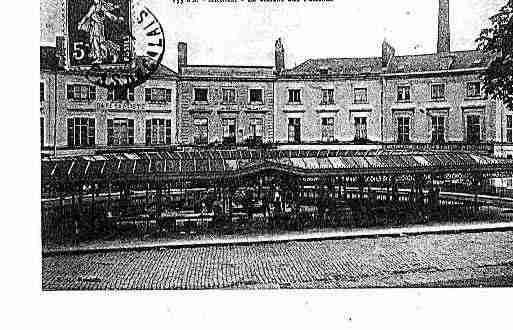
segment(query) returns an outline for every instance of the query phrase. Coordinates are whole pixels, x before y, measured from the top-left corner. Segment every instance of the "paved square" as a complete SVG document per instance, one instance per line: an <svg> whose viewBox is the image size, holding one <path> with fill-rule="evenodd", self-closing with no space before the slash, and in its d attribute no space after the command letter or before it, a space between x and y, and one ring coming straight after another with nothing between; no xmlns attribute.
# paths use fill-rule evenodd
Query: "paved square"
<svg viewBox="0 0 513 330"><path fill-rule="evenodd" d="M169 249L161 248L143 251L131 251L43 257L42 285L44 290L95 289L200 289L223 288L334 288L379 287L444 286L509 286L513 284L513 232L488 232L456 234L374 238L262 244Z"/></svg>

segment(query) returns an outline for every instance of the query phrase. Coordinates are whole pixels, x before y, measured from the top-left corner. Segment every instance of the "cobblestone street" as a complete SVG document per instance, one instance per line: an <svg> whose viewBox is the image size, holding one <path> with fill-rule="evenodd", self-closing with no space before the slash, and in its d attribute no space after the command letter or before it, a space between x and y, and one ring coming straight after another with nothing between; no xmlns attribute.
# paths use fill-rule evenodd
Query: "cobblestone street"
<svg viewBox="0 0 513 330"><path fill-rule="evenodd" d="M43 257L42 284L44 290L93 289L194 289L227 288L335 288L380 287L445 286L511 286L513 282L513 232L485 232L444 235L423 235L410 237L334 240L264 244L167 249L159 248L143 251L131 251Z"/></svg>

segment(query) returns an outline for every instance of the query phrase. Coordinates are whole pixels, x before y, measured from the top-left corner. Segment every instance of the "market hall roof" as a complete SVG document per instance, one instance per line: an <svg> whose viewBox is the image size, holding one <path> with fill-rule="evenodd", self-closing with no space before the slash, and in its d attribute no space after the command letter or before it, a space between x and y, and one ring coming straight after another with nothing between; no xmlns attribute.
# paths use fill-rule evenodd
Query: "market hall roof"
<svg viewBox="0 0 513 330"><path fill-rule="evenodd" d="M467 152L442 151L432 152L393 151L374 150L370 151L318 150L217 150L215 151L167 151L122 153L60 158L43 158L41 167L43 184L89 181L124 180L130 181L147 180L227 179L247 176L267 170L273 170L288 174L301 176L360 175L396 175L420 173L485 172L495 172L504 171L513 173L513 160L499 159Z"/></svg>

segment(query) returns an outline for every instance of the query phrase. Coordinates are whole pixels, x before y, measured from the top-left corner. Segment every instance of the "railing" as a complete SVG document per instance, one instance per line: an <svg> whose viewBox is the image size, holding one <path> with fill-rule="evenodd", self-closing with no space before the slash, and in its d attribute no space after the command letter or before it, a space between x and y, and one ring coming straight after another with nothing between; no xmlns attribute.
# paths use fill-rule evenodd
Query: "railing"
<svg viewBox="0 0 513 330"><path fill-rule="evenodd" d="M489 154L494 154L494 144L492 143L471 144L455 142L438 144L426 143L410 143L406 144L390 143L383 143L381 147L385 150L401 150L424 151L431 151L435 150L446 151L468 151Z"/></svg>

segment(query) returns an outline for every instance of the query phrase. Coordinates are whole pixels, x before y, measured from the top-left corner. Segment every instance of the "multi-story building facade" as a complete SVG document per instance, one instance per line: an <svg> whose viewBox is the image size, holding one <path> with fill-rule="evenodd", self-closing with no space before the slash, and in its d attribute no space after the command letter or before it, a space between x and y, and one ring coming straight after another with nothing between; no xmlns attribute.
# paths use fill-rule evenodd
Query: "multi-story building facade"
<svg viewBox="0 0 513 330"><path fill-rule="evenodd" d="M496 101L485 99L482 89L481 77L490 59L480 51L463 51L461 52L444 52L435 54L412 56L402 56L392 57L383 78L384 97L383 110L384 125L383 130L383 142L404 144L411 143L420 143L443 144L451 143L474 144L492 143L495 139Z"/></svg>
<svg viewBox="0 0 513 330"><path fill-rule="evenodd" d="M496 139L496 122L497 102L485 98L482 90L481 77L488 65L491 57L479 51L450 52L449 0L440 0L438 47L437 54L406 56L396 56L394 48L385 41L382 47L382 56L369 58L345 58L311 59L291 69L280 71L276 84L276 109L275 113L276 141L292 143L343 142L369 142L397 144L427 143L442 144L452 143L471 144L493 143Z"/></svg>
<svg viewBox="0 0 513 330"><path fill-rule="evenodd" d="M135 148L144 146L201 145L212 143L239 144L250 142L294 145L317 144L342 146L367 144L406 145L425 144L444 145L451 144L495 146L495 155L513 157L513 112L497 101L485 99L481 79L492 57L477 50L451 52L450 47L449 0L440 0L439 15L438 49L435 54L396 56L393 46L383 41L381 56L364 58L341 58L311 59L291 69L285 69L285 51L280 38L275 43L275 66L191 65L187 63L187 43L178 43L178 73L162 65L150 80L132 90L120 91L110 90L90 84L83 75L60 69L59 58L52 47L41 47L41 146L61 152L68 150L92 151L99 149Z"/></svg>
<svg viewBox="0 0 513 330"><path fill-rule="evenodd" d="M273 66L227 66L205 65L187 65L187 45L179 42L178 49L178 70L180 74L180 80L178 84L178 106L177 110L178 126L178 142L184 145L198 145L211 143L238 144L250 141L265 143L273 141L274 82L275 78Z"/></svg>
<svg viewBox="0 0 513 330"><path fill-rule="evenodd" d="M67 153L70 149L74 153L92 153L99 149L136 148L140 147L172 145L176 143L176 94L177 74L162 64L147 82L134 88L124 89L109 89L97 86L89 82L83 73L61 69L58 64L59 60L55 53L55 48L45 47L41 49L41 120L42 146L52 149L57 154Z"/></svg>
<svg viewBox="0 0 513 330"><path fill-rule="evenodd" d="M381 104L381 81L380 76L382 68L380 58L359 58L353 59L342 58L338 59L319 59L309 60L293 69L281 71L277 82L275 95L276 101L275 123L276 127L276 142L293 144L310 143L323 143L327 144L341 142L353 141L357 143L380 140Z"/></svg>

